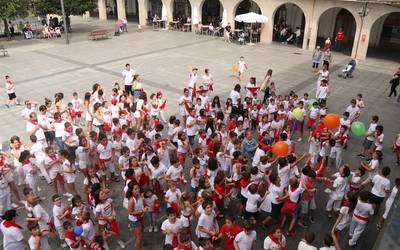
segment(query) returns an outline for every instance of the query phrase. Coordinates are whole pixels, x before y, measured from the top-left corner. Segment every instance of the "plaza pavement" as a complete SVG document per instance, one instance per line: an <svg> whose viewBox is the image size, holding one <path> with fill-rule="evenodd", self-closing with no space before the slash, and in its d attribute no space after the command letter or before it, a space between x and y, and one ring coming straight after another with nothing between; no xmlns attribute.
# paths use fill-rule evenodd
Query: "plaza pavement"
<svg viewBox="0 0 400 250"><path fill-rule="evenodd" d="M187 83L191 67L198 67L200 77L207 66L215 78L215 92L224 100L237 81L231 70L232 65L243 55L249 67L244 79L254 75L260 83L268 68L274 69L273 78L277 85L277 94L284 94L294 89L300 96L307 91L312 98L315 94L316 79L311 69L311 52L290 46L284 46L279 44L248 46L224 43L220 38L173 31L152 31L148 29L141 33L130 27L130 32L108 40L96 41L87 41L87 31L101 26L113 31L113 23L94 20L87 22L74 19L73 24L74 32L70 46L65 46L63 39L51 40L37 40L12 42L8 45L10 57L0 57L0 76L10 75L14 81L17 95L21 101L28 99L42 103L45 97L53 97L55 92L63 92L67 103L72 97L72 92L76 91L82 96L95 83L101 83L105 88L108 97L114 81L122 82L121 73L125 63L129 63L141 75L144 88L147 93L162 91L167 100L166 116L177 113L178 108L177 101ZM350 57L334 52L331 70L331 95L328 100L329 112L342 114L352 98L361 92L365 97L366 108L362 112L360 120L367 124L371 115L378 114L385 128L384 157L383 165L391 166L392 170L391 179L399 175L399 168L394 164L395 159L389 150L395 135L399 130L398 103L387 97L391 75L399 65L389 61L369 59L359 63L353 78L345 80L336 76L348 61ZM25 129L25 123L20 117L21 106L8 109L2 104L0 110L0 139L6 151L9 137L16 134L28 141ZM324 210L327 194L322 192L317 195L317 222L309 228L316 233L315 245L322 246L324 234L329 232L334 221L327 219ZM123 240L128 243L128 249L133 249L132 240L132 233L127 230L127 213L122 207L122 198L120 194L122 183L111 185L112 196L116 201ZM359 159L355 157L361 148L361 138L352 138L344 155L343 163L349 163L352 169L358 168ZM358 249L371 249L377 237L374 218L369 224ZM162 249L163 238L160 233L144 233L145 249ZM47 198L43 203L47 211L51 213L50 190L42 180L41 185L46 187L41 194ZM304 229L298 228L296 239L289 239L289 249L295 249ZM266 230L259 228L258 233L257 249L262 249L262 243L267 234ZM296 149L300 154L309 148L304 141ZM0 103L5 103L7 97L4 90L0 98ZM116 242L111 242L111 249L118 249ZM24 213L20 211L19 222L23 221ZM60 249L56 242L52 242L53 249ZM347 248L345 242L347 237L343 237L343 249Z"/></svg>

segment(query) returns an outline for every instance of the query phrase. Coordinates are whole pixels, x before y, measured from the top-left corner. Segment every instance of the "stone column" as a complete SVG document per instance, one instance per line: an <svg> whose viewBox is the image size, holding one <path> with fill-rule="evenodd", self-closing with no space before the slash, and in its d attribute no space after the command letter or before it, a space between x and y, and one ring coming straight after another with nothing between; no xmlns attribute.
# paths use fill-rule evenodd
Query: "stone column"
<svg viewBox="0 0 400 250"><path fill-rule="evenodd" d="M353 59L354 58L363 60L367 58L366 57L369 45L370 33L373 24L374 23L370 21L370 19L365 18L363 26L361 30L360 30L359 26L361 25L357 24L357 29L355 35L353 47L351 55Z"/></svg>
<svg viewBox="0 0 400 250"><path fill-rule="evenodd" d="M308 49L308 50L312 51L315 49L317 41L318 29L318 23L315 22L311 24L308 29L307 40L306 39L306 30L304 34L303 47L304 50ZM307 46L307 42L309 38L308 48Z"/></svg>
<svg viewBox="0 0 400 250"><path fill-rule="evenodd" d="M98 0L98 6L99 20L107 20L107 16L106 5L105 0Z"/></svg>
<svg viewBox="0 0 400 250"><path fill-rule="evenodd" d="M166 6L167 16L167 21L166 25L168 26L169 23L173 21L173 18L174 4L172 0L164 0L162 4Z"/></svg>
<svg viewBox="0 0 400 250"><path fill-rule="evenodd" d="M117 0L117 10L118 18L126 18L126 11L125 0Z"/></svg>
<svg viewBox="0 0 400 250"><path fill-rule="evenodd" d="M138 4L139 18L139 23L143 28L146 25L147 15L148 8L147 3L148 0L138 0Z"/></svg>

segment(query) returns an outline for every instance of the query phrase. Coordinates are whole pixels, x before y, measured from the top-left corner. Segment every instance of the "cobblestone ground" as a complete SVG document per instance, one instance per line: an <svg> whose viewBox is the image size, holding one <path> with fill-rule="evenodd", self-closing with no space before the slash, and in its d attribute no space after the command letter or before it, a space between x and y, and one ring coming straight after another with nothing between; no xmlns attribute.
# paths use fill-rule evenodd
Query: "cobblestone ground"
<svg viewBox="0 0 400 250"><path fill-rule="evenodd" d="M161 31L157 32L149 30L139 33L132 29L127 34L107 40L91 42L87 40L87 31L100 27L112 30L112 23L95 21L85 22L73 19L74 31L71 44L67 47L62 40L39 40L11 42L8 46L10 57L0 58L0 76L11 75L16 85L16 92L21 101L26 99L42 102L45 97L52 97L55 92L64 92L67 101L72 97L72 92L77 91L82 95L96 82L100 83L109 90L115 80L121 82L121 72L125 63L130 63L142 77L145 90L149 93L161 90L168 100L166 115L176 114L178 108L177 101L187 83L190 67L195 66L202 70L206 67L210 68L215 80L215 93L224 99L237 81L231 71L231 67L242 54L250 67L245 78L252 76L262 79L268 68L274 69L274 79L277 84L279 94L294 90L301 95L307 91L313 97L316 86L316 79L311 69L311 53L294 47L277 44L249 46L239 46L235 44L226 44L219 38L169 31ZM399 175L399 168L394 164L395 159L390 150L391 143L399 129L398 103L387 97L391 74L399 66L389 61L370 59L359 64L353 78L344 80L336 76L350 58L335 52L331 69L331 95L329 99L329 112L342 113L358 92L365 96L366 107L362 112L360 120L367 124L371 115L376 114L380 115L380 121L385 127L384 158L383 165L392 166L391 179ZM7 109L3 104L0 108L0 138L6 151L9 137L16 134L28 141L25 130L25 124L20 117L21 108L15 107ZM317 235L315 244L321 247L325 233L329 232L334 221L327 218L324 210L327 194L320 192L317 197L317 221L309 228ZM123 239L128 245L128 249L133 249L133 235L127 228L127 212L123 209L121 195L122 183L111 185L112 197L115 201ZM349 163L352 169L358 168L359 160L356 155L361 150L361 138L351 138L348 148L344 154L344 162ZM377 237L378 233L375 227L376 218L372 218L363 236L358 249L371 249ZM144 233L145 249L162 249L163 237L160 233ZM50 188L42 181L42 195L47 197L43 204L47 211L51 211ZM296 237L289 240L289 249L296 249L297 244L303 234L303 230L299 228ZM267 233L265 229L258 228L257 249L262 249L262 243ZM297 152L304 152L308 147L304 141L297 146ZM17 221L24 225L24 212L21 211ZM53 249L60 249L58 242L51 242ZM6 103L6 93L0 97L0 103ZM111 249L118 249L116 242L110 242ZM235 211L237 206L233 205L229 209ZM342 247L347 248L345 244L346 236ZM160 224L164 218L159 218ZM76 182L81 183L81 178Z"/></svg>

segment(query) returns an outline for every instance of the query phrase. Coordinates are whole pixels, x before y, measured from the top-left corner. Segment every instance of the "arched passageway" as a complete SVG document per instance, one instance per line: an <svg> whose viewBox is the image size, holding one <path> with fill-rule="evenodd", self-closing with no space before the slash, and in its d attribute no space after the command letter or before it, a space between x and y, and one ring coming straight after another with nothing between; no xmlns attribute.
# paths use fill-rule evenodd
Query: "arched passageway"
<svg viewBox="0 0 400 250"><path fill-rule="evenodd" d="M374 57L391 60L399 62L400 60L400 12L394 12L383 16L376 20L371 29L370 34L369 45L367 55L367 57Z"/></svg>
<svg viewBox="0 0 400 250"><path fill-rule="evenodd" d="M280 42L284 44L293 44L297 46L302 46L303 40L304 31L305 23L305 16L303 11L300 7L295 4L291 3L287 3L278 7L275 12L273 18L273 41Z"/></svg>
<svg viewBox="0 0 400 250"><path fill-rule="evenodd" d="M327 9L320 17L318 24L318 28L317 43L321 48L328 47L324 45L326 40L329 37L331 41L331 49L350 55L352 50L355 37L356 27L356 22L354 17L351 12L346 9L338 7Z"/></svg>
<svg viewBox="0 0 400 250"><path fill-rule="evenodd" d="M223 7L219 0L206 0L203 2L202 9L201 22L202 24L207 25L211 23L215 26L219 26L220 22L222 21L223 11Z"/></svg>

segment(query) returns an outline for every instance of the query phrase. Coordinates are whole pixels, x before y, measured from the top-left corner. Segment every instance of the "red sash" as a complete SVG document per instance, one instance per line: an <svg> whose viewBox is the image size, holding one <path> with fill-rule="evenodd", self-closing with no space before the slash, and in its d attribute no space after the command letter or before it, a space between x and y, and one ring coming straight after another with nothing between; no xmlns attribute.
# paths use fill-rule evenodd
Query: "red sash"
<svg viewBox="0 0 400 250"><path fill-rule="evenodd" d="M358 219L365 222L368 222L370 220L368 218L358 215L354 213L353 212L353 216Z"/></svg>

